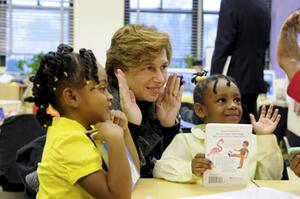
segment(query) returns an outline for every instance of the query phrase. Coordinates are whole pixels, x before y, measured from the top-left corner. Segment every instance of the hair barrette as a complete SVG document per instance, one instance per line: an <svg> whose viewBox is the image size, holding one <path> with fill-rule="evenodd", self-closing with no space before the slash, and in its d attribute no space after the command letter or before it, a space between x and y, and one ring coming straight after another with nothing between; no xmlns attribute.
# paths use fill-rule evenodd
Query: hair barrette
<svg viewBox="0 0 300 199"><path fill-rule="evenodd" d="M203 70L199 72L193 74L192 79L191 78L192 83L197 84L197 83L202 81L206 79L207 71Z"/></svg>
<svg viewBox="0 0 300 199"><path fill-rule="evenodd" d="M200 82L206 79L206 77L204 76L197 76L195 80L197 81L195 82Z"/></svg>

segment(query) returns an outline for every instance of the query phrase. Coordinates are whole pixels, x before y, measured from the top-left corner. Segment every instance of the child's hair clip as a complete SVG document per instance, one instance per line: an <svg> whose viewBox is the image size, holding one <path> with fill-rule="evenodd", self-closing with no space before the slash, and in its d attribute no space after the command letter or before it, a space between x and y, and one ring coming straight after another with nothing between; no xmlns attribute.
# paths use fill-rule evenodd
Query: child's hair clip
<svg viewBox="0 0 300 199"><path fill-rule="evenodd" d="M203 70L199 72L193 74L192 79L191 78L192 83L197 84L197 83L202 81L206 79L207 71Z"/></svg>
<svg viewBox="0 0 300 199"><path fill-rule="evenodd" d="M68 77L68 74L65 70L63 73L65 77Z"/></svg>
<svg viewBox="0 0 300 199"><path fill-rule="evenodd" d="M206 79L206 77L204 76L197 76L195 80L197 81L195 82L200 82Z"/></svg>

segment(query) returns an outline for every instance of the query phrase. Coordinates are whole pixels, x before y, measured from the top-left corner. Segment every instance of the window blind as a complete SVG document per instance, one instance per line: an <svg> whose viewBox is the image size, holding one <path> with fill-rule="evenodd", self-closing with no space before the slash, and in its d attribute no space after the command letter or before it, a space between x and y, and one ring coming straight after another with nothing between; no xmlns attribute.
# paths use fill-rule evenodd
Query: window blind
<svg viewBox="0 0 300 199"><path fill-rule="evenodd" d="M172 45L173 53L171 64L171 66L181 67L185 66L184 60L187 55L193 53L196 57L197 51L197 36L198 4L198 0L179 0L175 1L169 0L154 0L150 1L144 0L125 0L125 24L132 24L137 23L144 24L150 26L154 26L160 31L167 32L170 36Z"/></svg>
<svg viewBox="0 0 300 199"><path fill-rule="evenodd" d="M59 43L66 43L72 45L73 43L73 0L9 0L0 2L0 14L1 18L0 23L0 33L1 37L0 42L0 54L4 54L6 57L7 70L17 70L16 63L19 59L30 59L35 54L42 52L46 52L55 50Z"/></svg>

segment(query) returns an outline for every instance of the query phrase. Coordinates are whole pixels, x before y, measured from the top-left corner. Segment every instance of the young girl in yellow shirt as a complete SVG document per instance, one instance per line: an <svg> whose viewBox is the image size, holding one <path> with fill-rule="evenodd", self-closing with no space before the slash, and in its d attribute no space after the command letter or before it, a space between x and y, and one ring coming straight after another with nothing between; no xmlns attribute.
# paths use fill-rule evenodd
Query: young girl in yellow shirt
<svg viewBox="0 0 300 199"><path fill-rule="evenodd" d="M110 110L113 97L107 90L107 79L105 71L100 67L98 68L94 54L91 50L81 49L78 54L73 52L73 48L67 45L60 44L56 52L50 52L43 56L37 73L30 79L33 83L33 97L28 98L28 101L34 102L38 108L37 117L42 124L48 127L46 142L43 153L41 162L38 166L39 191L36 197L44 199L49 198L80 198L84 199L89 198L124 198L129 199L131 195L131 173L126 151L127 147L138 169L139 159L127 126L127 120L123 112ZM109 167L106 172L102 167L101 155L95 143L100 141L105 141L108 145L108 159ZM50 105L59 112L60 117L54 117L52 121L51 116L46 113L46 109Z"/></svg>

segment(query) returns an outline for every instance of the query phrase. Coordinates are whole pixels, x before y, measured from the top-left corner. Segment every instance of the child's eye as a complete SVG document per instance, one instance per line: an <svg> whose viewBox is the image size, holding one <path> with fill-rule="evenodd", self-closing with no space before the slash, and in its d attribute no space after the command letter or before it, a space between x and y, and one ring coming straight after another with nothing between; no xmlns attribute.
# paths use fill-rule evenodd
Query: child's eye
<svg viewBox="0 0 300 199"><path fill-rule="evenodd" d="M95 89L96 89L103 93L106 92L107 88L108 87L104 86L97 85L92 88Z"/></svg>
<svg viewBox="0 0 300 199"><path fill-rule="evenodd" d="M100 87L97 89L103 93L106 92L107 88L108 87Z"/></svg>
<svg viewBox="0 0 300 199"><path fill-rule="evenodd" d="M226 99L224 98L219 98L217 101L217 103L225 103L226 101Z"/></svg>
<svg viewBox="0 0 300 199"><path fill-rule="evenodd" d="M241 103L241 98L238 97L234 99L234 103L235 102L239 104Z"/></svg>

